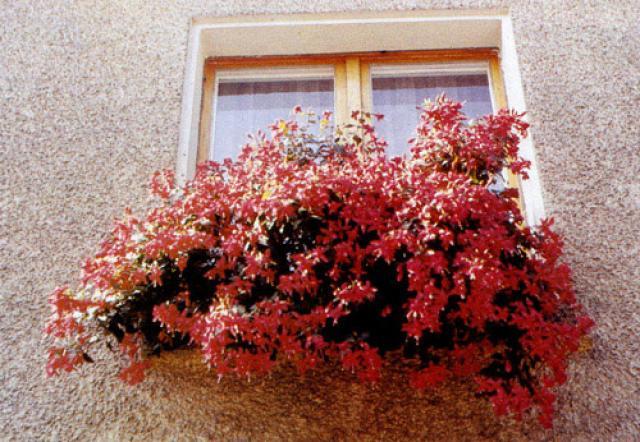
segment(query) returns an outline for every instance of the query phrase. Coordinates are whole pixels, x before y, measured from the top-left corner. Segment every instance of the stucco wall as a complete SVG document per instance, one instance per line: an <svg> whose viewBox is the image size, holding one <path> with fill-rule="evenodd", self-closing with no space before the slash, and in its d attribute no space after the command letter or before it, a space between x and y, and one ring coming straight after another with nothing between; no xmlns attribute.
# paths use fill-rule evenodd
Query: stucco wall
<svg viewBox="0 0 640 442"><path fill-rule="evenodd" d="M635 1L421 1L403 0L209 1L204 7L198 1L0 1L0 380L0 440L110 440L291 439L295 440L366 439L481 440L485 439L632 440L640 434L640 178L640 61L640 9ZM574 268L579 297L597 322L593 350L572 363L570 383L562 390L555 429L551 433L494 419L489 406L458 384L428 396L410 392L394 372L380 386L371 389L352 382L352 377L321 372L303 379L286 372L250 385L229 380L218 384L190 354L163 357L145 384L131 390L115 379L116 365L111 355L99 355L97 363L80 373L48 381L44 376L45 344L40 332L48 311L45 298L54 286L77 279L79 261L91 252L114 218L126 204L140 212L149 202L144 186L151 171L175 165L182 86L189 22L194 15L228 15L378 9L443 8L448 7L509 7L513 18L524 85L533 127L546 207L567 239L566 258Z"/></svg>

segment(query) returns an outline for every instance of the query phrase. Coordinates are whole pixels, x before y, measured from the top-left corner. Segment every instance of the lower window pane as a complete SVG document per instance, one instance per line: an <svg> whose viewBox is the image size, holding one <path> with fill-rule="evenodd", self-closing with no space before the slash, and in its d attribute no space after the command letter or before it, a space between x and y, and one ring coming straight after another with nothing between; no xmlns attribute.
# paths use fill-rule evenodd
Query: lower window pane
<svg viewBox="0 0 640 442"><path fill-rule="evenodd" d="M221 81L218 86L218 92L215 98L213 154L212 159L219 161L227 157L235 158L239 150L247 141L247 135L262 130L268 132L268 126L278 119L287 119L295 105L301 105L304 110L311 109L320 115L324 111L334 111L334 90L333 79L300 79L302 80Z"/></svg>
<svg viewBox="0 0 640 442"><path fill-rule="evenodd" d="M388 151L390 155L400 155L408 151L408 145L407 140L414 137L416 127L419 120L420 110L416 108L421 106L426 98L434 99L438 95L444 92L449 98L459 101L464 102L463 110L469 118L476 118L492 112L492 105L487 74L461 74L455 73L444 75L440 73L433 75L426 74L410 75L388 74L377 76L373 73L372 78L372 95L374 112L384 114L384 119L376 124L377 132L389 143Z"/></svg>

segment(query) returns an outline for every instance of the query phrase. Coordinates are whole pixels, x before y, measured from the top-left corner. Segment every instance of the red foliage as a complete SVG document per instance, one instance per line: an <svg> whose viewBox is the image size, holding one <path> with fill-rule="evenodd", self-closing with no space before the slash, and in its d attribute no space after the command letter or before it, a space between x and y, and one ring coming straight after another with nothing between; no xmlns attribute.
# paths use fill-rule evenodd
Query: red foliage
<svg viewBox="0 0 640 442"><path fill-rule="evenodd" d="M90 359L84 350L89 344L88 324L98 324L115 337L127 364L119 376L131 385L141 381L149 364L146 355L186 345L199 346L204 359L218 375L256 376L267 373L280 361L289 361L302 372L332 359L367 383L378 381L385 352L402 352L412 386L419 389L436 387L452 377L468 377L476 381L479 392L489 396L498 415L510 413L518 419L534 408L544 426L551 426L556 387L566 381L567 359L592 324L575 301L568 267L559 262L562 244L547 220L536 231L523 225L515 190L496 192L490 184L506 168L523 175L528 163L517 157L519 139L526 135L527 125L515 112L503 111L467 125L459 104L441 97L435 103L427 102L408 156L387 158L384 141L377 138L368 113L354 112L354 124L337 130L337 142L317 143L296 119L275 123L271 140L261 134L243 149L237 161L201 165L195 179L177 190L171 172L154 174L152 190L166 202L141 220L127 213L94 257L86 262L80 290L59 289L51 298L53 313L45 331L65 344L52 349L47 372L56 375ZM294 117L304 115L297 107Z"/></svg>

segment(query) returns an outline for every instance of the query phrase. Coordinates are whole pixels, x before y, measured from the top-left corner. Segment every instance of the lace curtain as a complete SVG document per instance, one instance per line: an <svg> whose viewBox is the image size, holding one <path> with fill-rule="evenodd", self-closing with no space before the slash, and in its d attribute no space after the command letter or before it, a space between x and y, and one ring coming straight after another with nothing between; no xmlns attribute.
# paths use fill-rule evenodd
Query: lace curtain
<svg viewBox="0 0 640 442"><path fill-rule="evenodd" d="M434 99L438 95L443 92L450 98L464 103L463 111L472 119L492 112L492 106L488 80L486 74L447 74L449 75L388 76L372 78L374 112L384 114L384 119L376 124L377 132L389 143L388 152L392 155L400 155L408 150L407 140L415 136L415 129L419 119L419 108L426 98Z"/></svg>
<svg viewBox="0 0 640 442"><path fill-rule="evenodd" d="M334 87L332 79L304 80L247 81L221 82L218 87L218 93L215 102L215 126L213 150L213 159L219 161L227 157L235 157L241 148L247 141L247 134L255 133L259 130L268 131L268 126L278 119L287 119L295 106L300 105L306 110L310 108L320 115L325 110L334 111Z"/></svg>

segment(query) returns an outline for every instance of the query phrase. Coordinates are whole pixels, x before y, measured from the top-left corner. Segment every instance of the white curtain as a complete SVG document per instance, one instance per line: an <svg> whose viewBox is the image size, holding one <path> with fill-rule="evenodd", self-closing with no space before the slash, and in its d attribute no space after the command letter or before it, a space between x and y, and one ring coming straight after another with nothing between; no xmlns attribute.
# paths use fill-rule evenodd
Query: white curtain
<svg viewBox="0 0 640 442"><path fill-rule="evenodd" d="M309 80L298 80L248 81L220 82L218 89L218 93L214 103L215 109L213 159L219 161L227 157L234 157L238 154L239 150L247 141L247 135L262 130L268 133L268 126L278 119L289 119L292 110L296 105L300 105L306 110L310 108L317 113L334 110L334 87L332 79Z"/></svg>
<svg viewBox="0 0 640 442"><path fill-rule="evenodd" d="M416 108L420 106L426 98L434 99L438 95L443 92L450 98L464 103L463 110L469 118L476 118L492 112L492 107L488 79L485 74L451 74L453 75L387 76L372 79L374 112L384 114L384 119L376 124L377 132L389 143L388 154L393 155L401 155L408 150L407 140L414 137L416 126L419 120L420 110Z"/></svg>

